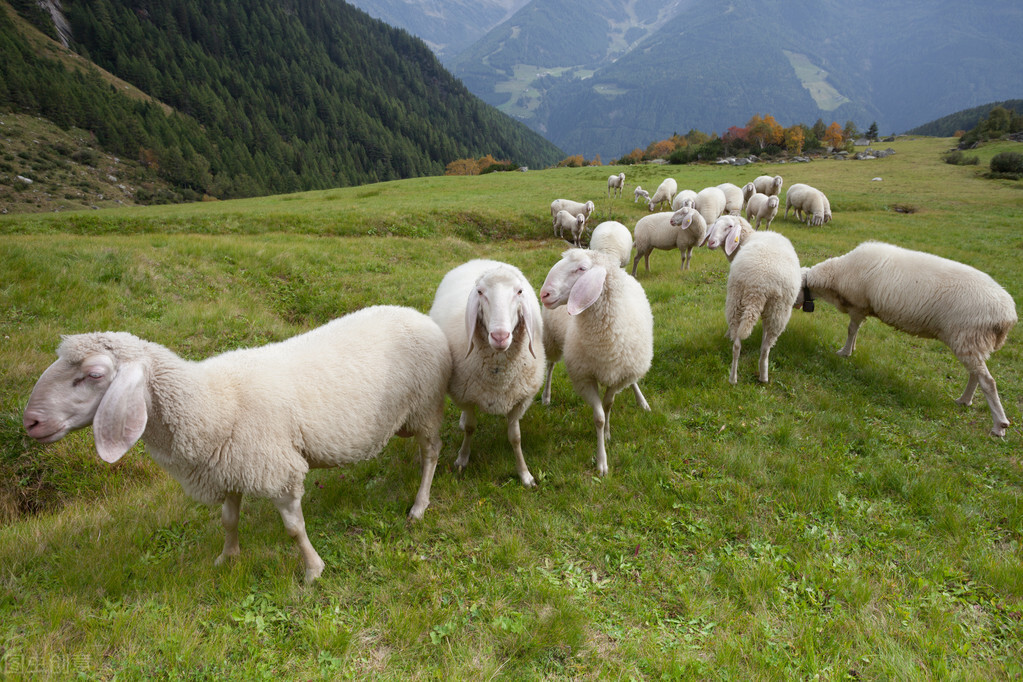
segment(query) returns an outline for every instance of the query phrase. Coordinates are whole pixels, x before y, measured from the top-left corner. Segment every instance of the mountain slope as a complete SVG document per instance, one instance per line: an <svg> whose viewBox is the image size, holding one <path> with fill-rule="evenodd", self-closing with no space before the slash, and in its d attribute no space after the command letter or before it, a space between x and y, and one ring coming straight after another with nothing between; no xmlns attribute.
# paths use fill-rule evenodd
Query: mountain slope
<svg viewBox="0 0 1023 682"><path fill-rule="evenodd" d="M673 3L628 0L618 3L578 0L535 0L452 62L453 71L473 92L544 134L568 153L614 157L655 140L692 129L721 132L731 125L743 125L754 113L771 114L783 124L852 120L863 128L875 120L883 131L898 131L951 110L1014 96L1023 91L1023 72L1014 66L1023 58L1023 44L1017 38L1023 27L1023 7L1013 0L989 0L968 10L949 0L890 3L881 1L733 0L726 4L683 0Z"/></svg>
<svg viewBox="0 0 1023 682"><path fill-rule="evenodd" d="M52 110L71 103L62 125L90 126L108 149L158 168L166 179L195 193L226 197L313 189L439 173L453 159L488 155L532 166L546 166L562 157L559 150L534 132L483 103L451 76L422 42L403 31L393 29L346 4L308 0L247 0L225 1L171 0L142 7L129 0L64 0L63 7L72 29L72 45L79 53L174 108L176 114L159 119L141 104L126 106L100 87L68 100L73 78L34 75L50 58L32 50L9 22L0 28L18 59L0 61L0 107L51 115ZM81 112L84 100L99 101L86 116ZM61 67L45 66L47 75Z"/></svg>

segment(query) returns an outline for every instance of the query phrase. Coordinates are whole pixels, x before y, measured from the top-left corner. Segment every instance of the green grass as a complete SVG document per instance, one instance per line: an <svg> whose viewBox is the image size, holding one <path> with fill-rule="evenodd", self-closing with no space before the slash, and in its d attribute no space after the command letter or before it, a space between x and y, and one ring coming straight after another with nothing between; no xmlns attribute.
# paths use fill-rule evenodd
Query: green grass
<svg viewBox="0 0 1023 682"><path fill-rule="evenodd" d="M551 406L533 405L522 421L523 447L539 487L526 491L517 480L502 418L482 415L468 470L454 472L458 414L449 404L431 506L420 524L404 521L418 482L415 447L395 438L375 461L310 474L303 503L310 537L328 567L314 587L304 587L299 557L269 501L245 499L241 524L242 557L226 567L212 566L223 542L218 510L197 505L146 456L141 445L112 467L97 460L89 429L44 448L22 435L21 410L63 333L126 329L192 358L288 337L364 305L396 302L426 311L445 271L475 256L517 264L537 287L565 245L551 238L548 205L553 198L595 199L598 220L612 217L632 226L644 211L630 199L606 200L606 167L416 180L253 200L0 218L0 514L0 668L8 677L218 679L658 679L1008 679L1023 676L1023 475L1020 456L1023 365L1019 327L989 363L1013 426L1003 441L986 436L991 420L982 397L969 409L954 404L967 376L946 347L866 322L853 358L838 358L848 320L823 303L812 316L797 311L772 353L770 385L755 383L759 328L744 346L738 386L727 384L730 355L723 312L727 264L722 254L698 250L690 272L679 273L677 255L655 252L641 279L655 312L655 359L642 385L653 410L641 413L628 390L618 397L611 418L610 477L595 478L592 418L558 367ZM865 239L880 239L961 260L988 272L1019 301L1023 291L1022 185L980 178L983 168L948 166L940 157L952 140L898 140L889 159L748 167L627 167L627 193L638 183L652 190L668 174L691 189L773 173L827 190L836 219L814 230L779 217L773 225L793 241L804 265L844 252Z"/></svg>

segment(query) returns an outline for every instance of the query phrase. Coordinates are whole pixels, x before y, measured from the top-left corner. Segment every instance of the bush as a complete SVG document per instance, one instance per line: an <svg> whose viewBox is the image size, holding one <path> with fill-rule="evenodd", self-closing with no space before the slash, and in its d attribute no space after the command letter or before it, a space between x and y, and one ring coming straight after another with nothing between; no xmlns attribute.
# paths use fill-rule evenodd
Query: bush
<svg viewBox="0 0 1023 682"><path fill-rule="evenodd" d="M957 149L946 154L944 158L945 162L952 165L979 165L979 156L966 156L962 151Z"/></svg>
<svg viewBox="0 0 1023 682"><path fill-rule="evenodd" d="M1023 176L1023 154L1012 152L1003 152L994 156L990 163L990 168L992 173L1001 175L1018 177Z"/></svg>

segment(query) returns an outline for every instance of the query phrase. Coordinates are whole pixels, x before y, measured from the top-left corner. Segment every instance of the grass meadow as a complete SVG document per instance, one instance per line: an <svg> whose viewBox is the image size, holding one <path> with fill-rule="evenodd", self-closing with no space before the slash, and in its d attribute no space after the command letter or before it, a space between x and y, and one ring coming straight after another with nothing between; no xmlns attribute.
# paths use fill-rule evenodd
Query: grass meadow
<svg viewBox="0 0 1023 682"><path fill-rule="evenodd" d="M474 256L499 259L521 267L537 289L566 244L551 235L548 204L557 197L596 201L592 225L610 217L632 226L645 211L630 195L637 183L651 190L668 174L690 189L772 173L822 188L831 199L835 220L821 229L777 217L773 228L789 237L807 266L874 238L952 258L986 271L1023 301L1023 185L980 177L989 159L1007 143L981 149L981 166L949 166L940 159L952 140L920 139L891 143L897 154L886 159L782 165L597 167L421 179L242 201L0 217L0 673L9 678L160 679L1006 679L1023 677L1023 327L988 361L1012 424L1004 440L989 437L990 414L980 392L971 408L955 405L967 376L947 347L867 321L852 358L838 357L849 320L821 301L812 315L797 311L771 354L770 385L755 382L760 326L745 344L736 387L727 383L731 352L723 314L728 263L720 252L696 251L691 271L680 273L678 253L653 252L650 273L638 271L655 316L655 358L642 386L653 411L642 413L626 390L612 410L608 478L595 477L592 416L558 367L549 408L536 401L522 420L523 450L539 486L524 490L515 475L503 417L481 415L470 466L457 473L458 413L450 403L430 507L419 524L404 520L420 479L414 443L395 437L375 461L309 474L303 506L310 538L328 566L317 584L304 586L298 554L269 501L245 498L240 526L242 557L214 568L223 540L219 509L197 505L149 459L141 443L114 466L98 460L89 428L45 447L24 436L20 416L35 381L52 360L61 334L100 330L127 330L193 359L285 338L369 304L403 304L426 312L443 273ZM606 177L625 171L626 197L606 199Z"/></svg>

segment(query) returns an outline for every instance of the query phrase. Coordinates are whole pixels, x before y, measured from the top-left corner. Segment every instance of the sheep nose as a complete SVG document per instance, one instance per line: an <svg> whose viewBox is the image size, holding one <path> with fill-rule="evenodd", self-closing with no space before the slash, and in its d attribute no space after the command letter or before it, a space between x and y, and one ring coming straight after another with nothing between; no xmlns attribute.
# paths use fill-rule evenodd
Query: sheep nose
<svg viewBox="0 0 1023 682"><path fill-rule="evenodd" d="M490 336L494 346L499 348L503 348L509 345L510 332L502 330L490 332Z"/></svg>

